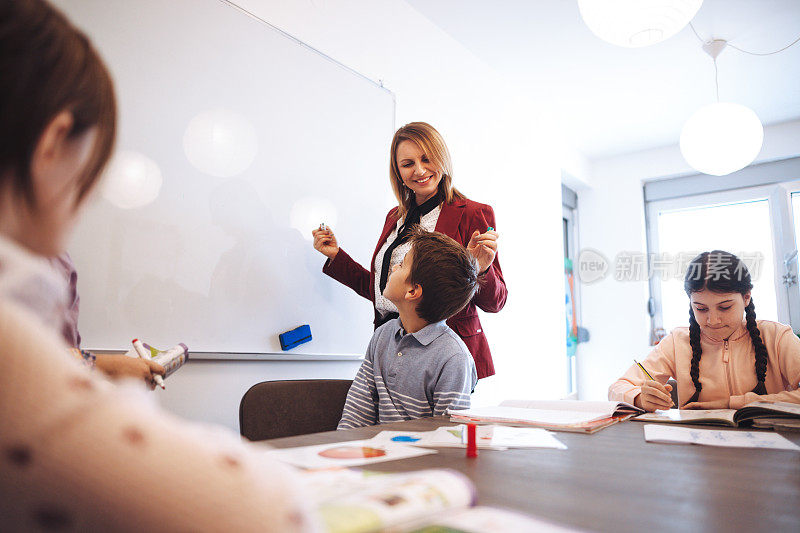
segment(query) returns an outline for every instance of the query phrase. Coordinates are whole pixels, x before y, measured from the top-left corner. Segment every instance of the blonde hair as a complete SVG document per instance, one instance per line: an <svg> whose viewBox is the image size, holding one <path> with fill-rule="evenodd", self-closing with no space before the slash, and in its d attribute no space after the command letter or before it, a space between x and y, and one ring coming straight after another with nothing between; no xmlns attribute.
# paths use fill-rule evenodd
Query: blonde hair
<svg viewBox="0 0 800 533"><path fill-rule="evenodd" d="M393 138L390 150L390 179L393 191L398 202L398 217L403 217L415 204L415 197L411 190L406 187L402 180L397 163L397 150L400 143L406 140L414 142L424 153L441 174L441 179L438 188L444 203L450 204L455 199L465 199L466 197L452 186L452 165L450 155L444 140L440 133L430 125L424 122L412 122L398 129Z"/></svg>

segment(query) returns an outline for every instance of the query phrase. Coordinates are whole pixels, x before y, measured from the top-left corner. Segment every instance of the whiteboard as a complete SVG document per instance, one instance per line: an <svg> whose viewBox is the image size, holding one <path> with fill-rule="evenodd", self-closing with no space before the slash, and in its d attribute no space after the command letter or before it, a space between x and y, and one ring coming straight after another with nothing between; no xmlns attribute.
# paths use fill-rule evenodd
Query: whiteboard
<svg viewBox="0 0 800 533"><path fill-rule="evenodd" d="M388 179L388 150L394 127L394 97L388 91L232 5L218 0L64 0L55 2L74 23L89 35L109 66L116 83L120 114L117 153L144 156L160 173L161 185L156 198L145 206L122 208L107 179L85 212L68 248L77 266L81 302L79 326L85 349L127 349L135 336L163 348L184 341L192 351L219 354L281 353L278 334L306 323L311 326L313 340L288 352L303 354L363 354L372 333L372 304L320 272L325 258L313 249L309 232L323 221L334 227L340 245L367 266L387 211L394 203ZM220 158L202 142L226 142L215 128L228 117L241 136L228 145L231 159ZM124 198L135 198L150 186L126 185Z"/></svg>

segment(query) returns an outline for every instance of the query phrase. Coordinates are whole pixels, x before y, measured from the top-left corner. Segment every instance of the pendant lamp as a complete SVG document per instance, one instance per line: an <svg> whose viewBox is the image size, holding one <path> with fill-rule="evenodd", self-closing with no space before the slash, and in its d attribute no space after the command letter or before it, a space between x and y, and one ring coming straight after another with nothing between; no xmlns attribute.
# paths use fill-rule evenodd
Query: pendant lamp
<svg viewBox="0 0 800 533"><path fill-rule="evenodd" d="M726 175L748 166L760 152L763 140L763 127L756 113L747 107L736 103L719 101L717 85L717 102L705 106L696 111L684 124L680 138L680 150L687 163L692 167L702 173L719 176ZM716 58L728 43L723 40L714 40L703 44L703 50L713 58L716 71Z"/></svg>
<svg viewBox="0 0 800 533"><path fill-rule="evenodd" d="M702 5L702 0L578 0L579 9L584 22L594 34L603 40L616 45L633 48L647 46L663 41L676 34L688 24Z"/></svg>

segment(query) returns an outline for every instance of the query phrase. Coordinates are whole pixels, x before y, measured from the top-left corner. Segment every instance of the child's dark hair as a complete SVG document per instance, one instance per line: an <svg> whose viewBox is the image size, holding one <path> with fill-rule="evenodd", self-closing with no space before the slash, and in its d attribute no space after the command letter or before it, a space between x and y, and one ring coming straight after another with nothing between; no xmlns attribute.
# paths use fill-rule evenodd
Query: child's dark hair
<svg viewBox="0 0 800 533"><path fill-rule="evenodd" d="M694 258L688 266L684 282L684 289L689 297L694 292L706 290L717 293L737 293L744 295L750 292L753 287L750 274L746 266L736 255L720 250L716 250L709 252L705 252ZM768 358L768 353L757 326L754 302L751 296L749 304L745 308L746 326L755 350L755 371L758 383L752 392L761 395L766 394L765 381ZM690 304L690 343L692 350L692 357L690 373L696 391L687 403L698 401L702 386L699 380L699 363L702 352L701 343L701 330Z"/></svg>
<svg viewBox="0 0 800 533"><path fill-rule="evenodd" d="M78 203L91 190L111 154L116 131L116 106L112 79L101 59L84 34L78 30L57 10L43 0L0 0L0 122L0 189L10 185L25 198L31 207L35 206L30 164L36 147L45 128L62 110L71 112L74 122L70 136L74 138L97 126L98 132L86 167L78 178Z"/></svg>
<svg viewBox="0 0 800 533"><path fill-rule="evenodd" d="M462 245L446 235L436 232L427 232L416 225L412 230L412 263L407 281L412 284L419 284L422 288L422 300L416 308L417 314L428 323L438 322L449 318L465 307L478 290L478 267L477 262Z"/></svg>

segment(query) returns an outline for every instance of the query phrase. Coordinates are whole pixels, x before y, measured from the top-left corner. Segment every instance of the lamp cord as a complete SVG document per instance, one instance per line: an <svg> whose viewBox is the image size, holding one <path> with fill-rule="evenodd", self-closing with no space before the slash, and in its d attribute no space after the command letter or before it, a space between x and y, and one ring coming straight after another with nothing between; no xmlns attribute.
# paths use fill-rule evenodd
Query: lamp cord
<svg viewBox="0 0 800 533"><path fill-rule="evenodd" d="M744 53L757 56L764 56L773 55L783 51L789 48L800 41L800 37L794 40L794 41L782 48L778 50L772 52L762 53L753 52L742 49L734 45L729 42L727 44L728 47L732 48ZM705 43L706 41L700 37L696 30L690 21L689 25L696 36L701 43Z"/></svg>

